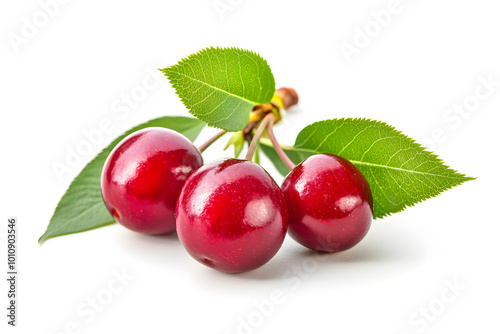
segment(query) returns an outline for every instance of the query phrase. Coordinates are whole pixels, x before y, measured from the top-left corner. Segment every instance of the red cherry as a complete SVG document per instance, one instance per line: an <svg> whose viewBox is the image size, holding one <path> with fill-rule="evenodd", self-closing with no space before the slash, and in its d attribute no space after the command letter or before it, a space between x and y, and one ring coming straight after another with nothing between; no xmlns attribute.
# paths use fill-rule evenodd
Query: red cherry
<svg viewBox="0 0 500 334"><path fill-rule="evenodd" d="M101 188L104 201L107 208L117 222L134 231L147 234L165 234L175 230L175 206L181 189L189 175L202 165L202 157L198 150L187 138L176 132L168 129L152 127L132 133L121 141L109 155L104 165L101 177Z"/></svg>
<svg viewBox="0 0 500 334"><path fill-rule="evenodd" d="M289 210L289 233L296 241L305 246L312 249L325 252L336 252L348 249L360 242L368 232L373 217L373 205L371 192L368 183L359 170L350 162L338 156L327 154L318 154L308 158L294 168L286 178L282 186Z"/></svg>
<svg viewBox="0 0 500 334"><path fill-rule="evenodd" d="M223 159L206 164L191 175L182 189L176 209L177 231L180 240L190 255L201 263L224 272L236 273L254 269L266 263L277 253L283 242L287 228L287 207L282 191L269 174L260 166L247 160Z"/></svg>

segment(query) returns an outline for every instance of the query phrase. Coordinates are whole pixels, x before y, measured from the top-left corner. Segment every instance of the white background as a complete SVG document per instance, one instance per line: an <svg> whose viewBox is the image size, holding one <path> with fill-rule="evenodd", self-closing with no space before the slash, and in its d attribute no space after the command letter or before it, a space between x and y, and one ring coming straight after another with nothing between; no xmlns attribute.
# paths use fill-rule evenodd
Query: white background
<svg viewBox="0 0 500 334"><path fill-rule="evenodd" d="M15 48L8 38L22 33L23 26L42 10L38 1L2 1L0 8L1 36L0 97L2 253L5 249L6 217L19 217L19 293L18 328L6 325L6 280L0 282L2 334L7 327L9 333L306 333L497 333L500 295L498 265L500 225L498 213L498 133L500 98L499 3L489 0L459 1L401 0L399 12L363 46L348 60L341 50L342 43L354 44L358 29L377 29L371 12L387 9L391 1L307 1L221 0L232 8L219 16L213 0L195 1L75 1L62 5L39 31ZM259 270L239 275L226 275L202 266L189 257L175 236L159 237L141 236L116 225L89 232L52 239L40 246L36 241L44 231L59 199L86 162L126 129L160 115L189 115L165 79L126 115L113 112L112 104L141 85L151 69L166 67L206 46L235 46L258 51L270 64L278 86L292 86L300 93L300 106L291 110L285 124L275 128L280 141L291 144L302 127L317 120L338 117L367 117L385 121L429 146L434 132L440 134L434 149L450 166L477 179L391 217L374 222L368 236L354 249L318 260L289 237L276 257ZM69 151L86 139L83 132L97 129L104 118L112 119L113 128L77 165L59 179L53 169L54 162L64 163ZM134 278L92 319L76 311L90 298L106 296L114 271L125 271ZM482 78L498 82L468 115L452 122L444 120L450 107L472 101ZM205 162L222 155L224 139L204 154ZM268 304L272 293L283 295L264 315L254 303ZM448 291L443 302L442 292L450 283L462 286L457 294ZM206 128L195 143L199 144L215 132ZM266 160L264 165L280 183L282 179ZM431 306L429 320L419 314ZM74 322L79 330L71 331Z"/></svg>

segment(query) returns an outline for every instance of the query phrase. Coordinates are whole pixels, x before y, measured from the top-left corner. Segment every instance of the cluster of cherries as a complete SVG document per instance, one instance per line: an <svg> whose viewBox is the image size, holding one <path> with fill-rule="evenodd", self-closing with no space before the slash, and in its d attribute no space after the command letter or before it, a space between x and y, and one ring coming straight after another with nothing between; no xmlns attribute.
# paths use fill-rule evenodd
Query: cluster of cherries
<svg viewBox="0 0 500 334"><path fill-rule="evenodd" d="M327 154L313 155L296 166L285 156L284 162L292 169L280 188L271 176L259 165L247 159L223 159L204 164L200 151L184 136L174 131L163 128L151 127L132 133L117 145L106 160L101 177L102 194L106 206L117 222L131 230L146 234L166 234L177 230L179 239L190 255L201 263L224 272L237 273L258 268L270 260L280 249L287 231L297 242L311 249L323 252L337 252L351 248L364 238L371 224L373 208L371 192L368 183L360 172L352 163L338 156ZM270 114L261 120L254 139L257 143L263 130L267 128L270 139L276 142L272 131L273 115ZM278 152L284 154L279 145L275 145Z"/></svg>

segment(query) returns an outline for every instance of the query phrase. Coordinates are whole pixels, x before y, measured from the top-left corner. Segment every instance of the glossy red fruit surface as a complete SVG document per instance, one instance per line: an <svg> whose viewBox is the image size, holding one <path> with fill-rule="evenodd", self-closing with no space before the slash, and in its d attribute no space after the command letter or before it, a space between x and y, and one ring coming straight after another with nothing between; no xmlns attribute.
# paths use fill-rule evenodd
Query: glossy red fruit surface
<svg viewBox="0 0 500 334"><path fill-rule="evenodd" d="M289 210L289 234L302 245L315 250L326 252L337 252L351 248L363 239L367 233L371 224L373 213L373 205L371 192L367 181L358 169L350 162L338 156L327 154L318 154L308 158L294 168L286 178L282 186Z"/></svg>
<svg viewBox="0 0 500 334"><path fill-rule="evenodd" d="M165 234L175 230L175 206L181 189L189 175L202 165L202 158L197 148L184 136L172 130L153 127L140 130L131 134L120 142L109 155L104 165L101 177L101 188L104 201L106 206L117 222L134 231L147 234Z"/></svg>
<svg viewBox="0 0 500 334"><path fill-rule="evenodd" d="M283 242L287 228L287 208L282 191L269 174L260 166L250 161L234 159L225 159L212 162L203 166L190 176L182 190L177 205L176 213L178 237L190 255L201 263L218 270L230 273L234 273L252 270L266 263L277 253Z"/></svg>

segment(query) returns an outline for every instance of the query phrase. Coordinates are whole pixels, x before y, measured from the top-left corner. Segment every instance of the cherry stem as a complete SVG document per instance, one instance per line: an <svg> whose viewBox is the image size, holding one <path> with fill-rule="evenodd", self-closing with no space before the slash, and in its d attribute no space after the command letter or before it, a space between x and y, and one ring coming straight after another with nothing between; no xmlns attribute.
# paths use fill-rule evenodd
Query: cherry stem
<svg viewBox="0 0 500 334"><path fill-rule="evenodd" d="M249 148L247 154L245 158L247 160L251 160L257 148L259 142L265 130L269 123L269 122L273 121L275 116L271 113L267 115L266 115L258 127L249 146Z"/></svg>
<svg viewBox="0 0 500 334"><path fill-rule="evenodd" d="M225 134L228 131L222 130L208 140L197 149L201 152L203 152L217 140Z"/></svg>
<svg viewBox="0 0 500 334"><path fill-rule="evenodd" d="M279 144L273 132L274 118L269 122L269 123L267 128L269 137L278 155L281 159L288 169L293 170L296 166L294 163L287 155Z"/></svg>

